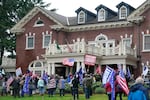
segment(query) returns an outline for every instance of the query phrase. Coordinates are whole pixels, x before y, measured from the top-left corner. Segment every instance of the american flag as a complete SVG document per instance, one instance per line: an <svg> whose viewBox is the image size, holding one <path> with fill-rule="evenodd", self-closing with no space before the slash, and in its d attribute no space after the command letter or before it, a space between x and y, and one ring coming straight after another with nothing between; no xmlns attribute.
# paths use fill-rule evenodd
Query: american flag
<svg viewBox="0 0 150 100"><path fill-rule="evenodd" d="M97 74L101 74L101 68L99 64L97 68L96 67L96 72Z"/></svg>
<svg viewBox="0 0 150 100"><path fill-rule="evenodd" d="M63 65L73 66L74 65L74 61L76 61L72 58L64 58L62 64L63 62Z"/></svg>
<svg viewBox="0 0 150 100"><path fill-rule="evenodd" d="M118 83L122 88L127 95L128 95L129 91L129 88L128 88L126 80L122 69L119 70L119 75L116 76L116 78Z"/></svg>

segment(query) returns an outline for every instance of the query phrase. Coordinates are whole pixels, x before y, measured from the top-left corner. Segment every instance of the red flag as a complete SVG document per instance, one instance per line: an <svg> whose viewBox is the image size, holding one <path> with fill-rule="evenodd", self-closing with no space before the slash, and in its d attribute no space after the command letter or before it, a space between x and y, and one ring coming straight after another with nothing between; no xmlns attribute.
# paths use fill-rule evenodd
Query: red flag
<svg viewBox="0 0 150 100"><path fill-rule="evenodd" d="M64 58L62 62L64 66L65 65L72 66L74 65L74 59L73 58L67 59L69 58Z"/></svg>
<svg viewBox="0 0 150 100"><path fill-rule="evenodd" d="M96 68L96 73L99 74L101 74L101 70L100 65Z"/></svg>

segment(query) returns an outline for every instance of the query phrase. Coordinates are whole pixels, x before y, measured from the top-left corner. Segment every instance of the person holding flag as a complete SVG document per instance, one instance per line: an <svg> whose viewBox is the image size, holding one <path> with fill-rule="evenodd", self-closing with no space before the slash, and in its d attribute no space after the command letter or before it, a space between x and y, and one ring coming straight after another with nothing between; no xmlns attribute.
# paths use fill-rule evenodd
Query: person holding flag
<svg viewBox="0 0 150 100"><path fill-rule="evenodd" d="M105 87L107 86L105 86L109 81L111 88L111 92L110 90L108 91L112 93L108 96L110 100L110 96L111 98L111 100L115 100L115 84L114 86L115 82L114 84L115 73L114 69L110 68L112 67L106 66L106 68L103 75L102 82Z"/></svg>
<svg viewBox="0 0 150 100"><path fill-rule="evenodd" d="M119 70L118 76L117 74L116 79L118 83L122 88L123 90L126 94L127 96L129 92L129 88L128 88L126 80L122 67L117 67L119 68L118 72ZM117 65L120 66L122 65Z"/></svg>

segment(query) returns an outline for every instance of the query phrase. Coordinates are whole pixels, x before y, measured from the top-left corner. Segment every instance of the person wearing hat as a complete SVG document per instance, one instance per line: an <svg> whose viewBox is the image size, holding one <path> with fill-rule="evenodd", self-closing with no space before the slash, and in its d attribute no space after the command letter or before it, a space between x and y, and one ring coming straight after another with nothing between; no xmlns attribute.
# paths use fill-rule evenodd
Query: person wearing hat
<svg viewBox="0 0 150 100"><path fill-rule="evenodd" d="M130 91L128 96L128 100L150 100L149 97L148 91L147 88L144 87L144 81L142 77L138 77L135 81L135 83L131 86Z"/></svg>

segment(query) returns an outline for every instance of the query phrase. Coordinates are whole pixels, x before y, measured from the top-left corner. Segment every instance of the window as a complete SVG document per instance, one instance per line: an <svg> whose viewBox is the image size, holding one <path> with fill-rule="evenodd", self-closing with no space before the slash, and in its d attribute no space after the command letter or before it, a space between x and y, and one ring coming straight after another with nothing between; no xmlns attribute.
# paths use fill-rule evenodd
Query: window
<svg viewBox="0 0 150 100"><path fill-rule="evenodd" d="M38 21L37 19L34 25L34 27L44 26L44 23L40 18L39 16Z"/></svg>
<svg viewBox="0 0 150 100"><path fill-rule="evenodd" d="M108 40L108 37L106 36L107 35L102 34L98 35L95 39L95 41Z"/></svg>
<svg viewBox="0 0 150 100"><path fill-rule="evenodd" d="M85 13L82 11L80 11L78 15L78 23L80 24L81 23L85 23Z"/></svg>
<svg viewBox="0 0 150 100"><path fill-rule="evenodd" d="M26 49L33 49L34 47L34 36L27 36L26 39Z"/></svg>
<svg viewBox="0 0 150 100"><path fill-rule="evenodd" d="M47 48L49 45L51 36L50 38L50 34L46 34L48 35L43 35L43 48Z"/></svg>
<svg viewBox="0 0 150 100"><path fill-rule="evenodd" d="M41 62L36 62L35 65L35 67L42 67L42 66Z"/></svg>
<svg viewBox="0 0 150 100"><path fill-rule="evenodd" d="M144 34L143 37L143 51L150 51L150 34Z"/></svg>
<svg viewBox="0 0 150 100"><path fill-rule="evenodd" d="M104 9L100 9L98 13L98 21L105 21L105 10Z"/></svg>
<svg viewBox="0 0 150 100"><path fill-rule="evenodd" d="M120 13L118 14L120 14L119 18L121 19L125 19L127 16L127 8L124 6L123 5L120 9Z"/></svg>
<svg viewBox="0 0 150 100"><path fill-rule="evenodd" d="M123 44L125 44L125 46L130 47L131 47L131 38L123 38L122 42L123 40Z"/></svg>

